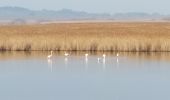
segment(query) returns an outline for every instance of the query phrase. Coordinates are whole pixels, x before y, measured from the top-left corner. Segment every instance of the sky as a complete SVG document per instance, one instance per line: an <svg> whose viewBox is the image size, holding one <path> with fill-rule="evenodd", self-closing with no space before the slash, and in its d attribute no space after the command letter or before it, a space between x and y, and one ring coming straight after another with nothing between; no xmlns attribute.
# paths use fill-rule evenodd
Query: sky
<svg viewBox="0 0 170 100"><path fill-rule="evenodd" d="M44 9L51 10L59 10L64 8L69 9L80 11L84 11L92 13L110 13L112 14L116 13L137 12L156 13L166 14L170 14L170 0L0 0L0 6L14 6L28 8L34 10L40 10Z"/></svg>

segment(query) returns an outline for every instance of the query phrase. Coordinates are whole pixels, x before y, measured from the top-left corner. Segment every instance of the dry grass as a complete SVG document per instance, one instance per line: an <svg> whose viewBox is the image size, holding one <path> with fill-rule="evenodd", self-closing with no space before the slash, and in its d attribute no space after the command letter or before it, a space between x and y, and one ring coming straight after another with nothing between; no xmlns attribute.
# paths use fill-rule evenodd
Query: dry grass
<svg viewBox="0 0 170 100"><path fill-rule="evenodd" d="M84 50L91 51L135 51L133 52L140 51L144 51L148 52L157 51L170 51L170 23L162 22L130 22L132 23L124 22L119 23L117 22L110 22L112 23L106 22L108 23L60 23L56 24L36 25L31 25L9 26L0 26L0 50L15 50L19 51L40 50L44 51L47 50L56 50L60 51L64 50L81 51L86 51Z"/></svg>

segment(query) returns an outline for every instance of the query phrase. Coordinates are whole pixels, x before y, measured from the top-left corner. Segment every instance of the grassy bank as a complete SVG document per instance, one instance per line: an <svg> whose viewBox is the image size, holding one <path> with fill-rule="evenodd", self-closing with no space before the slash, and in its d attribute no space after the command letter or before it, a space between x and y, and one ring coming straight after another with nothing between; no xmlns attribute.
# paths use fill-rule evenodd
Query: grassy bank
<svg viewBox="0 0 170 100"><path fill-rule="evenodd" d="M32 50L56 50L60 51L62 50L85 51L83 50L92 51L148 51L146 52L155 51L170 51L170 23L162 22L130 22L132 23L126 22L117 23L119 22L113 22L111 23L59 23L55 24L35 25L30 25L8 26L0 26L0 50L18 50L16 51L25 50L25 51Z"/></svg>

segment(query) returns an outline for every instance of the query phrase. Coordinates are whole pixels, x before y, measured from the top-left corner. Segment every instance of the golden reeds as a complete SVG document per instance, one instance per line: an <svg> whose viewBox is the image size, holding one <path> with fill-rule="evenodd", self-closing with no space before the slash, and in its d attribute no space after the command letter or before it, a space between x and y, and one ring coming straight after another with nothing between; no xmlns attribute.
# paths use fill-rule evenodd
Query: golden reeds
<svg viewBox="0 0 170 100"><path fill-rule="evenodd" d="M146 52L163 51L170 51L170 23L166 22L109 22L105 23L59 23L55 24L35 25L22 25L0 26L0 50L15 50L19 51L42 50L42 51L49 50L55 50L60 51L64 50L79 51L132 51L137 52L142 51Z"/></svg>

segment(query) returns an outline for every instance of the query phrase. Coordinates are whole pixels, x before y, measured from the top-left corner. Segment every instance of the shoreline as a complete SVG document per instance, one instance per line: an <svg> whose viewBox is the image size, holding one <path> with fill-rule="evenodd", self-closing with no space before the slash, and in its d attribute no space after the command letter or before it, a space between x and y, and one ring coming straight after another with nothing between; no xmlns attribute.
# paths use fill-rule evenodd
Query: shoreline
<svg viewBox="0 0 170 100"><path fill-rule="evenodd" d="M15 26L20 25L41 25L56 24L85 24L100 23L170 23L170 20L159 20L161 19L157 20L145 19L146 20L140 19L142 20L136 19L138 20L56 20L52 21L36 22L37 21L29 22L29 21L25 23L18 23L14 24L16 23L11 24L10 21L0 21L0 26L13 26L17 25Z"/></svg>

